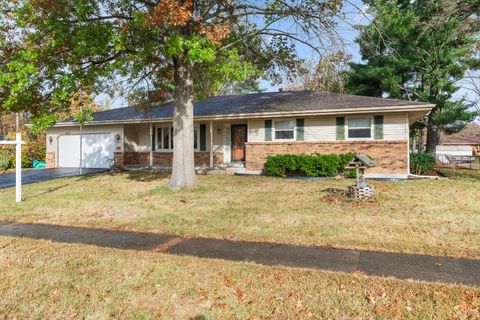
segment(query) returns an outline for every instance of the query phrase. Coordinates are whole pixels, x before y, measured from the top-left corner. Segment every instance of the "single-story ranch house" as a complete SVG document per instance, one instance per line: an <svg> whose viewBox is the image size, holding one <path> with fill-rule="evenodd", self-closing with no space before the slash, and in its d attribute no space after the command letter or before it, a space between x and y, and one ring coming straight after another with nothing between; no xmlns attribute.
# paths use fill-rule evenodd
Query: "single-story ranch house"
<svg viewBox="0 0 480 320"><path fill-rule="evenodd" d="M366 176L379 177L406 178L409 173L409 126L432 109L433 105L418 102L330 93L318 93L307 91L285 91L279 92L211 97L194 105L195 147L195 166L216 166L243 165L247 171L260 171L269 155L280 154L343 153L350 152L367 154L375 161L376 167L367 170ZM82 151L82 167L99 167L139 165L171 166L173 145L172 136L172 116L173 102L152 107L148 112L137 110L133 107L120 108L94 113L92 121L83 126ZM79 124L74 122L62 122L47 130L47 167L78 167L80 163L80 151Z"/></svg>

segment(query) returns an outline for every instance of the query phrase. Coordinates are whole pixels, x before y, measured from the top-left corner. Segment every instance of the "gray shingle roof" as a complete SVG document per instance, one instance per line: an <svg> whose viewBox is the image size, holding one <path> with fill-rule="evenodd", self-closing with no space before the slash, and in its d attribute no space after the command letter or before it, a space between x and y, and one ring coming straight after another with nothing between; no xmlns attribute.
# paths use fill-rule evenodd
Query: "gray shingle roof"
<svg viewBox="0 0 480 320"><path fill-rule="evenodd" d="M194 117L209 116L220 116L257 113L313 111L362 108L375 107L428 106L428 104L403 100L389 99L341 94L312 92L308 91L286 91L282 92L275 92L239 95L232 95L212 97L194 104ZM95 113L93 116L93 121L107 122L110 121L120 121L143 120L163 118L172 118L173 103L168 103L153 107L149 112L141 111L137 110L133 107L118 108Z"/></svg>

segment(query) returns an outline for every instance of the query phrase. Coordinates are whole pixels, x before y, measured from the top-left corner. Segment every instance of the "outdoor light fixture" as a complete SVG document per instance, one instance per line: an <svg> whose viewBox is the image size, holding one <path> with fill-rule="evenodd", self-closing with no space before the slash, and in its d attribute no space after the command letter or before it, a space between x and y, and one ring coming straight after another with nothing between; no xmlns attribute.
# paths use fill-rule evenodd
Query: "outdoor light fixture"
<svg viewBox="0 0 480 320"><path fill-rule="evenodd" d="M117 133L116 136L116 142L119 143L121 138L120 134Z"/></svg>
<svg viewBox="0 0 480 320"><path fill-rule="evenodd" d="M217 134L222 134L222 129L221 128L217 128Z"/></svg>
<svg viewBox="0 0 480 320"><path fill-rule="evenodd" d="M50 144L51 144L53 140L52 136L49 136L49 140Z"/></svg>

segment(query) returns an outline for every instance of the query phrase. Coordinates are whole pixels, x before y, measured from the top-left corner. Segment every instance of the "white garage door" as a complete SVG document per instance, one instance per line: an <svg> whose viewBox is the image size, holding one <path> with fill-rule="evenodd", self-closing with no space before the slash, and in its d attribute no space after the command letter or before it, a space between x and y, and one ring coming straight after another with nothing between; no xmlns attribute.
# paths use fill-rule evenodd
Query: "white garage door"
<svg viewBox="0 0 480 320"><path fill-rule="evenodd" d="M115 140L113 134L84 134L82 138L82 167L87 168L109 168L110 164L109 160L113 160L115 148ZM58 167L79 167L80 163L80 135L63 135L59 137L58 144Z"/></svg>

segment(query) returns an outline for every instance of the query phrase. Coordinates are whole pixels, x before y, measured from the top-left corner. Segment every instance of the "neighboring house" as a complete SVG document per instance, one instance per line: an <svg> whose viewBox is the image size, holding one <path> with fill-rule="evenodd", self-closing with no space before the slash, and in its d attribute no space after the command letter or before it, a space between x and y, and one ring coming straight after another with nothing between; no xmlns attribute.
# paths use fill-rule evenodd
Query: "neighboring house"
<svg viewBox="0 0 480 320"><path fill-rule="evenodd" d="M449 162L447 158L449 156L470 156L475 155L480 156L480 124L474 122L469 124L466 128L459 132L454 134L448 135L444 134L440 139L440 144L436 146L436 151L437 159L442 162L447 163Z"/></svg>
<svg viewBox="0 0 480 320"><path fill-rule="evenodd" d="M367 170L366 176L406 178L409 172L409 152L408 148L409 126L430 111L433 106L429 104L399 100L327 93L317 93L306 91L287 91L281 92L211 97L194 105L195 148L195 162L197 166L204 166L243 164L247 170L260 171L269 155L280 154L343 153L350 152L367 154L374 159L377 167ZM172 102L154 107L147 113L128 107L94 113L92 121L83 127L83 167L108 167L113 158L116 167L132 165L171 165L173 152L172 127ZM79 123L63 122L47 130L47 163L49 167L78 167L80 163L79 150Z"/></svg>

